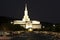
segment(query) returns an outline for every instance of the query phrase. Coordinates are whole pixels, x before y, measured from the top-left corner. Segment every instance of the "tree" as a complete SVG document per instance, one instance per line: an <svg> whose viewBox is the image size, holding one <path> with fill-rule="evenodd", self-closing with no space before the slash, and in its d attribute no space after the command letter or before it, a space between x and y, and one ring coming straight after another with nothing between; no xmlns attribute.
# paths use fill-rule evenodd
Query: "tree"
<svg viewBox="0 0 60 40"><path fill-rule="evenodd" d="M60 24L57 24L55 30L56 32L60 32Z"/></svg>
<svg viewBox="0 0 60 40"><path fill-rule="evenodd" d="M25 28L19 25L15 25L13 26L14 28L13 27L14 31L25 30Z"/></svg>

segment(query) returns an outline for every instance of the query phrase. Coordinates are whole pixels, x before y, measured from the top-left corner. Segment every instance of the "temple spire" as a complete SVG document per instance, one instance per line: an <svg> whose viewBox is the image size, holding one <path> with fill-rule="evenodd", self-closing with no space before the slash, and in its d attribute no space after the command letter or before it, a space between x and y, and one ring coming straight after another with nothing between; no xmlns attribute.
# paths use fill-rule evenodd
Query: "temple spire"
<svg viewBox="0 0 60 40"><path fill-rule="evenodd" d="M25 4L25 9L24 14L27 15L28 15L27 4Z"/></svg>
<svg viewBox="0 0 60 40"><path fill-rule="evenodd" d="M28 15L27 3L26 2L25 7L24 14L23 21L30 21L30 19Z"/></svg>

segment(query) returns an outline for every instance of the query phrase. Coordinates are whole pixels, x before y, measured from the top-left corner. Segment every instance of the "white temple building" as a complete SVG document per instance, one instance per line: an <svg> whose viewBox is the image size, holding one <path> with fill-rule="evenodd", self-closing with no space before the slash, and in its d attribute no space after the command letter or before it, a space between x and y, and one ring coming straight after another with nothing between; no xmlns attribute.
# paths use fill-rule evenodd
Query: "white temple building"
<svg viewBox="0 0 60 40"><path fill-rule="evenodd" d="M35 29L41 29L41 26L40 21L32 20L31 21L28 15L27 4L25 4L24 16L23 16L22 20L15 20L14 19L13 24L19 24L25 28L28 29L30 28Z"/></svg>

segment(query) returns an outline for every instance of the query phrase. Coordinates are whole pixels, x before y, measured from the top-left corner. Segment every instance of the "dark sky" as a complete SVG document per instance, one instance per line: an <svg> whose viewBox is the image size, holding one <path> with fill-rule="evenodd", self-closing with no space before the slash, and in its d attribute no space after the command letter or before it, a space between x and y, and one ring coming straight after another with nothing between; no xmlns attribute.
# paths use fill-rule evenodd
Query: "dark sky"
<svg viewBox="0 0 60 40"><path fill-rule="evenodd" d="M56 0L28 0L27 3L28 5L29 15L31 19L34 19L45 22L58 23L60 23L60 1ZM22 19L24 11L25 0L0 0L0 16L5 16L15 18Z"/></svg>

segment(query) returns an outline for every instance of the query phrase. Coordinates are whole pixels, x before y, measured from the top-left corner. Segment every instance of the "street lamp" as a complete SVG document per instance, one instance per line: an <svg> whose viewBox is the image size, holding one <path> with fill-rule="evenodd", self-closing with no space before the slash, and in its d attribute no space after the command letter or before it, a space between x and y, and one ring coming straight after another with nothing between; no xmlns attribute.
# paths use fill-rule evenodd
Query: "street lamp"
<svg viewBox="0 0 60 40"><path fill-rule="evenodd" d="M56 25L54 23L53 25L53 31L55 31L55 29Z"/></svg>
<svg viewBox="0 0 60 40"><path fill-rule="evenodd" d="M43 26L43 32L45 27L46 26Z"/></svg>
<svg viewBox="0 0 60 40"><path fill-rule="evenodd" d="M53 24L53 27L55 27L55 24Z"/></svg>
<svg viewBox="0 0 60 40"><path fill-rule="evenodd" d="M46 26L43 26L43 30L45 27Z"/></svg>
<svg viewBox="0 0 60 40"><path fill-rule="evenodd" d="M10 23L13 24L13 22Z"/></svg>
<svg viewBox="0 0 60 40"><path fill-rule="evenodd" d="M28 31L31 32L34 30L31 28L29 28Z"/></svg>

